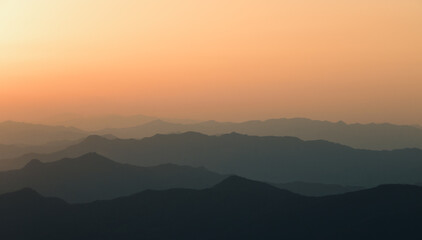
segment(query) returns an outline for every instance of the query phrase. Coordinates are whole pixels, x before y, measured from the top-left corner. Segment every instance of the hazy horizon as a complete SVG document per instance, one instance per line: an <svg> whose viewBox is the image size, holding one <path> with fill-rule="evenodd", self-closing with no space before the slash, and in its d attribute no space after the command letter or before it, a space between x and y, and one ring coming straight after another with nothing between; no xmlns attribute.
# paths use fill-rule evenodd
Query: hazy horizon
<svg viewBox="0 0 422 240"><path fill-rule="evenodd" d="M2 0L0 4L0 105L1 111L0 120L34 121L69 112L84 115L101 115L108 114L131 115L139 113L152 116L201 120L236 121L285 117L302 117L332 121L359 122L389 122L399 124L422 124L422 94L422 29L418 23L422 22L422 2L413 0L393 1L335 1L331 0L311 1L256 1L198 1L184 0L176 2L168 0L156 1L102 1Z"/></svg>
<svg viewBox="0 0 422 240"><path fill-rule="evenodd" d="M71 113L59 114L43 117L31 119L20 118L10 119L0 119L0 123L5 122L16 122L32 124L72 126L71 121L87 121L91 120L94 125L95 122L99 124L98 120L105 118L114 118L112 117L124 118L139 117L152 118L143 122L143 121L138 124L133 125L141 125L151 121L160 120L165 122L182 123L187 124L205 122L209 121L237 123L252 121L264 121L276 119L308 119L314 121L330 122L332 123L343 122L346 124L389 124L407 126L411 126L422 127L422 124L415 123L380 121L379 122L373 121L346 121L342 119L318 119L302 116L293 116L289 117L285 116L277 116L265 118L265 117L258 118L226 119L225 118L215 119L173 118L165 116L154 116L143 114L120 114L110 113L90 115Z"/></svg>

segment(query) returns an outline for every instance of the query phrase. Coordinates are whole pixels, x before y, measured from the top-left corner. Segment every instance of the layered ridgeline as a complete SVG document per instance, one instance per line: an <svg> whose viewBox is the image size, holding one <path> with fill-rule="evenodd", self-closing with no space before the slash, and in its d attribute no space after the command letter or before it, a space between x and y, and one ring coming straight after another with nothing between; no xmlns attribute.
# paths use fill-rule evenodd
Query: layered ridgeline
<svg viewBox="0 0 422 240"><path fill-rule="evenodd" d="M143 115L125 116L117 115L113 115L87 116L83 116L75 114L69 115L61 115L57 116L44 120L44 124L51 125L57 125L69 127L75 127L87 131L92 131L110 128L124 128L131 127L147 123L152 121L157 120L157 118Z"/></svg>
<svg viewBox="0 0 422 240"><path fill-rule="evenodd" d="M0 194L27 188L33 189L45 196L58 197L69 202L86 202L105 199L110 199L128 195L147 189L161 189L180 188L201 189L210 187L221 181L225 176L200 168L167 164L151 167L142 167L118 163L95 153L90 153L74 159L69 158L49 163L43 163L38 160L32 160L22 169L4 172L0 172ZM362 188L345 186L297 182L272 185L305 195L314 196L330 195L358 190Z"/></svg>
<svg viewBox="0 0 422 240"><path fill-rule="evenodd" d="M4 144L0 144L0 159L7 159L19 157L26 154L33 153L49 153L58 151L66 148L79 142L83 140L84 138L76 140L65 140L57 141L39 145L30 145L12 144L8 145Z"/></svg>
<svg viewBox="0 0 422 240"><path fill-rule="evenodd" d="M16 192L0 195L0 230L4 239L156 239L291 239L305 240L310 239L362 239L422 239L422 188L409 185L386 185L371 189L339 195L324 197L306 197L262 183L232 176L211 188L202 190L175 189L163 191L146 191L130 196L107 201L98 201L86 204L72 205L55 198L46 198L31 189L24 189Z"/></svg>
<svg viewBox="0 0 422 240"><path fill-rule="evenodd" d="M374 186L387 183L404 183L413 184L422 181L422 149L407 149L387 151L376 151L355 149L342 145L325 141L305 141L292 137L262 137L242 135L234 133L218 136L209 136L192 132L180 134L159 135L139 140L108 139L97 136L91 136L80 143L58 152L50 154L32 154L16 159L0 161L3 167L11 167L20 168L33 159L38 159L47 162L68 157L77 157L90 152L96 152L104 156L117 161L142 166L152 166L169 163L199 167L204 167L212 171L224 174L234 174L257 180L276 183L296 181L357 186Z"/></svg>
<svg viewBox="0 0 422 240"><path fill-rule="evenodd" d="M90 153L74 159L68 158L53 162L47 163L43 163L38 160L32 160L23 168L19 170L0 172L0 194L18 190L24 188L31 188L46 196L58 197L70 202L86 202L103 199L110 199L132 194L147 189L158 189L187 188L200 189L210 187L221 181L225 176L213 173L203 168L198 168L168 164L151 167L141 167L118 163L99 155L95 153Z"/></svg>
<svg viewBox="0 0 422 240"><path fill-rule="evenodd" d="M137 126L151 122L159 119L159 118L150 116L142 115L137 115L125 116L114 114L110 115L88 116L84 116L76 114L72 114L68 115L60 115L46 119L42 123L49 125L57 125L71 127L75 127L87 131L96 131L104 129L117 128L125 128ZM184 119L176 119L166 118L162 120L172 123L190 123L199 122L194 120Z"/></svg>
<svg viewBox="0 0 422 240"><path fill-rule="evenodd" d="M259 136L292 136L300 138L304 140L325 140L338 143L356 148L379 150L388 150L406 148L422 148L422 129L414 126L405 126L389 124L347 124L343 122L333 122L312 120L299 118L293 119L274 119L263 121L252 121L237 123L211 121L192 124L181 124L166 122L159 120L135 127L115 129L108 129L96 132L100 135L107 134L112 134L120 138L138 138L149 137L158 134L178 133L192 131L210 135L217 135L235 132L243 134Z"/></svg>
<svg viewBox="0 0 422 240"><path fill-rule="evenodd" d="M50 144L54 142L72 141L81 139L89 135L88 133L78 129L71 127L55 126L51 126L8 121L0 123L0 144L5 145L33 145L37 146L45 144Z"/></svg>
<svg viewBox="0 0 422 240"><path fill-rule="evenodd" d="M199 123L185 124L170 122L166 122L159 120L151 121L155 118L137 116L126 118L109 116L89 119L81 119L65 123L66 125L83 126L90 129L112 126L120 126L135 125L138 121L140 126L125 128L113 128L101 130L94 132L89 132L70 127L52 126L12 122L6 122L0 123L0 145L41 145L53 142L75 140L85 137L90 134L105 135L114 135L120 138L134 138L139 139L159 134L179 133L193 131L211 135L218 135L233 132L258 136L292 136L307 140L326 140L357 148L378 150L408 148L422 148L422 129L414 126L403 126L388 124L346 124L342 122L336 122L318 121L306 119L277 119L262 121L253 121L238 123L228 123L211 121ZM0 150L0 159L4 158ZM148 119L152 122L145 123Z"/></svg>

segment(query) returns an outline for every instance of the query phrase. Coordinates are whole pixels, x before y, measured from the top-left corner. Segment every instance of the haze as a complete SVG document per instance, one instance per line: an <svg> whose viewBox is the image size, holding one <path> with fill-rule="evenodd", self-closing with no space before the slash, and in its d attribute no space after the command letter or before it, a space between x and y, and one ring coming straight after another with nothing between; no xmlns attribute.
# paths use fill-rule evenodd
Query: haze
<svg viewBox="0 0 422 240"><path fill-rule="evenodd" d="M124 0L117 1L105 0L0 0L0 120L32 121L64 113L95 115L115 113L127 115L140 113L159 117L224 120L235 121L276 117L305 117L328 120L342 120L350 122L389 122L407 124L422 124L422 26L422 0L359 0L355 1L333 0L260 0L201 0L158 1Z"/></svg>

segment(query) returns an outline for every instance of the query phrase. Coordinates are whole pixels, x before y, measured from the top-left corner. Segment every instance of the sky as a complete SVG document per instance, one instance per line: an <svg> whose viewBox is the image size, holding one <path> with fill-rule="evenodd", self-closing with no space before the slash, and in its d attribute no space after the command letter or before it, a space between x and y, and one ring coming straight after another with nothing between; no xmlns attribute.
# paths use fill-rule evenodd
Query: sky
<svg viewBox="0 0 422 240"><path fill-rule="evenodd" d="M57 115L70 114L92 115L115 114L127 115L142 114L161 117L203 120L237 121L284 117L305 117L322 120L354 122L389 122L403 124L422 124L422 0L177 0L0 0L0 120L35 121Z"/></svg>

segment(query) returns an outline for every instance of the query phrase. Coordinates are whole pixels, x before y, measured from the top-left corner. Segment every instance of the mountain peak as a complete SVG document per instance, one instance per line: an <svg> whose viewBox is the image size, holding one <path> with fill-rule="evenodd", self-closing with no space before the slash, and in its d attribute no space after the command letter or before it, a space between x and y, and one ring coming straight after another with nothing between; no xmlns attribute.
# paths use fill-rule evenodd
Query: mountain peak
<svg viewBox="0 0 422 240"><path fill-rule="evenodd" d="M214 189L218 189L229 190L229 189L236 190L245 190L261 188L271 188L275 190L279 190L275 187L271 186L268 184L248 179L234 175L228 177L221 182L214 186Z"/></svg>
<svg viewBox="0 0 422 240"><path fill-rule="evenodd" d="M165 125L168 124L166 125L174 124L160 119L155 119L157 120L153 120L142 125L140 126L158 126Z"/></svg>
<svg viewBox="0 0 422 240"><path fill-rule="evenodd" d="M230 137L245 137L249 136L245 134L241 134L237 132L232 132L228 133L221 136Z"/></svg>
<svg viewBox="0 0 422 240"><path fill-rule="evenodd" d="M189 131L181 133L165 134L157 134L149 138L164 138L194 138L203 137L208 138L209 136L198 132L192 131Z"/></svg>
<svg viewBox="0 0 422 240"><path fill-rule="evenodd" d="M79 157L77 158L105 158L105 157L95 152L90 152L88 153L87 153L83 155L82 155Z"/></svg>
<svg viewBox="0 0 422 240"><path fill-rule="evenodd" d="M58 167L67 168L77 166L93 166L97 167L114 165L119 164L95 152L90 152L75 158L64 158L60 160L52 162L44 163L37 159L32 160L22 169L29 170L33 170L42 168L43 169L48 169L51 167Z"/></svg>
<svg viewBox="0 0 422 240"><path fill-rule="evenodd" d="M97 135L91 135L87 137L86 137L84 141L86 143L96 143L100 141L107 141L108 139L106 137Z"/></svg>
<svg viewBox="0 0 422 240"><path fill-rule="evenodd" d="M198 132L192 131L188 131L183 133L182 133L179 135L184 136L197 137L201 137L205 136L209 137L206 135Z"/></svg>
<svg viewBox="0 0 422 240"><path fill-rule="evenodd" d="M89 162L101 163L104 162L115 162L95 152L90 152L76 158L67 158L60 161L78 162L84 163ZM58 162L60 162L59 160Z"/></svg>
<svg viewBox="0 0 422 240"><path fill-rule="evenodd" d="M28 164L26 164L24 168L27 169L32 169L37 168L43 165L43 164L40 160L36 159L32 159Z"/></svg>

